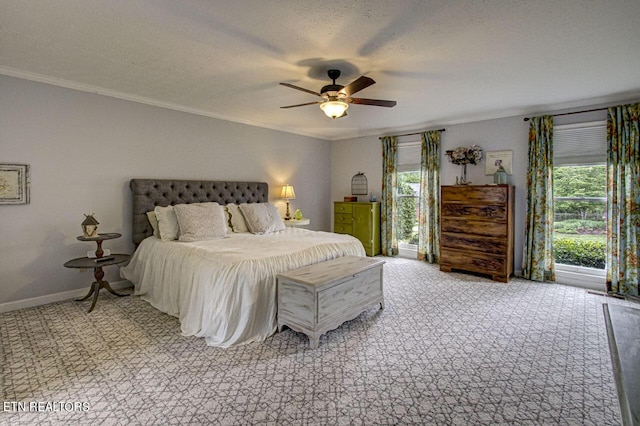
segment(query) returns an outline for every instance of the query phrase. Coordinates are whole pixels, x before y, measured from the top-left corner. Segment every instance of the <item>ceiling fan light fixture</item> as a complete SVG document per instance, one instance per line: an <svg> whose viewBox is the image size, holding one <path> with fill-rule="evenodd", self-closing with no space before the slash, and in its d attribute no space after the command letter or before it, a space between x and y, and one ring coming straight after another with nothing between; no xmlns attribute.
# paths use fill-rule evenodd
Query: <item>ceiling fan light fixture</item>
<svg viewBox="0 0 640 426"><path fill-rule="evenodd" d="M320 107L323 111L327 117L334 119L339 118L344 115L349 105L345 102L337 100L329 100L320 104Z"/></svg>

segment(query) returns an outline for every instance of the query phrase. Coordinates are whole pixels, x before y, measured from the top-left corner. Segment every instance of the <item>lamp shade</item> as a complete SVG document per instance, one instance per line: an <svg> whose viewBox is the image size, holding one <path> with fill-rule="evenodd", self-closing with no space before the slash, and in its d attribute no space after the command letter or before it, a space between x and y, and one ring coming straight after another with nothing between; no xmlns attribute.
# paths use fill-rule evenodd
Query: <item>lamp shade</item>
<svg viewBox="0 0 640 426"><path fill-rule="evenodd" d="M281 196L281 198L289 200L290 199L294 199L296 198L294 188L291 184L287 184L282 187Z"/></svg>
<svg viewBox="0 0 640 426"><path fill-rule="evenodd" d="M320 107L326 115L330 118L335 119L340 117L344 114L348 107L348 103L341 101L327 101L320 104Z"/></svg>

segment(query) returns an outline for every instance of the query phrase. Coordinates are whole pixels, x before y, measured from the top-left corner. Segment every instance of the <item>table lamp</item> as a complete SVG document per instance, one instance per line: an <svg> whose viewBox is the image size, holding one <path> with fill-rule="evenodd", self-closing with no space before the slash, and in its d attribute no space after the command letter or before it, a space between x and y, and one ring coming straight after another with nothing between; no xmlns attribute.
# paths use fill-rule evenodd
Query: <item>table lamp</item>
<svg viewBox="0 0 640 426"><path fill-rule="evenodd" d="M284 219L285 220L290 220L292 219L290 214L289 207L289 200L294 199L296 198L294 188L291 184L287 184L282 187L281 198L282 198L286 200L286 213Z"/></svg>

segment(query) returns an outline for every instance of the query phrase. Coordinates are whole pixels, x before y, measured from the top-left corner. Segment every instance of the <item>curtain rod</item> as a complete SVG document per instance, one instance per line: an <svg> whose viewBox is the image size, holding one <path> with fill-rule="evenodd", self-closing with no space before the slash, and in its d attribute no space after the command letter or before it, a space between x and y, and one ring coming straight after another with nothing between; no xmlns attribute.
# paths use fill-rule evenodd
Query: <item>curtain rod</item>
<svg viewBox="0 0 640 426"><path fill-rule="evenodd" d="M599 111L606 110L608 109L608 107L604 107L602 108L601 108L586 110L571 112L556 114L552 114L553 117L569 115L583 113ZM524 121L529 121L531 117L526 117L525 116Z"/></svg>
<svg viewBox="0 0 640 426"><path fill-rule="evenodd" d="M423 131L421 132L408 133L404 134L396 135L384 136L387 137L400 137L405 136L418 135L426 132L428 131ZM447 130L443 128L444 129L435 130L438 131L443 132ZM379 137L380 140L384 138L385 137Z"/></svg>

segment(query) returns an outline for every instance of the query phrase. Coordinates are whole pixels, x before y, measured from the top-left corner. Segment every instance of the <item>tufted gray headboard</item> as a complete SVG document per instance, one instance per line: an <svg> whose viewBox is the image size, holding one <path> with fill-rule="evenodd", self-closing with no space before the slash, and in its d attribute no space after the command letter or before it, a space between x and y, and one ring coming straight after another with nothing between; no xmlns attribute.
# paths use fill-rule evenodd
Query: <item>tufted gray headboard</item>
<svg viewBox="0 0 640 426"><path fill-rule="evenodd" d="M203 181L198 180L132 179L130 185L133 195L133 216L132 237L134 244L138 244L153 233L152 228L145 213L152 210L157 206L165 206L179 204L187 204L205 202L217 202L223 205L231 203L255 203L268 201L268 184L264 182Z"/></svg>

